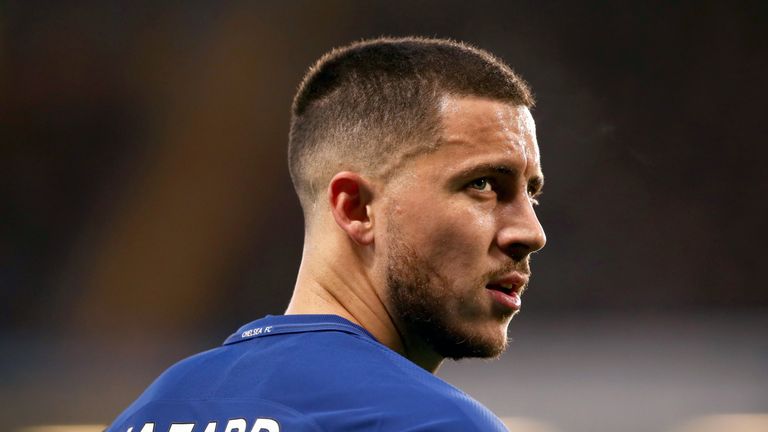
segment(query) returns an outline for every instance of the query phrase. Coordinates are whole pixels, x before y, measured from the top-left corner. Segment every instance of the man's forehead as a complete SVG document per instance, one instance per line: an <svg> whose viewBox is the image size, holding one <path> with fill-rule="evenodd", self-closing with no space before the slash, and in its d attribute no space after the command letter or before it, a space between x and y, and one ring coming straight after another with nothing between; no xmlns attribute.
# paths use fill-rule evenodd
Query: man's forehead
<svg viewBox="0 0 768 432"><path fill-rule="evenodd" d="M515 105L502 101L473 97L459 97L445 96L441 102L440 110L441 120L440 146L458 146L469 154L474 151L497 151L513 157L522 156L528 164L540 165L540 156L536 138L535 123L529 109L525 106Z"/></svg>

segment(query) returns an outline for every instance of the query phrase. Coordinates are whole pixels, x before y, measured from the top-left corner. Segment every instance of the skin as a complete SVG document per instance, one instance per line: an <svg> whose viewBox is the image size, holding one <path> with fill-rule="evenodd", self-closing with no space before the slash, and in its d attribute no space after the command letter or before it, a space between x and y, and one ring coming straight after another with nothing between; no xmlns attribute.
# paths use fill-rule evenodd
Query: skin
<svg viewBox="0 0 768 432"><path fill-rule="evenodd" d="M544 246L546 237L533 209L543 181L533 118L527 108L484 98L444 96L441 106L442 132L437 150L414 157L386 181L369 178L363 173L339 172L329 182L326 201L307 217L307 236L296 288L286 314L338 314L366 328L381 342L429 371L435 372L445 357L494 357L506 348L508 324L516 311L499 303L486 285L514 272L527 281L530 255Z"/></svg>

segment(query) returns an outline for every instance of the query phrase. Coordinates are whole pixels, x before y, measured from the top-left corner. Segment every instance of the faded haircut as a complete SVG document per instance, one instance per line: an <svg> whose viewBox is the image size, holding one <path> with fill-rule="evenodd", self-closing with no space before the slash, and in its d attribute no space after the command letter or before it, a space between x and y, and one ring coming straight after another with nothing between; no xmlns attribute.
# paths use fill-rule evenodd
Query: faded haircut
<svg viewBox="0 0 768 432"><path fill-rule="evenodd" d="M526 82L506 64L486 51L453 40L407 37L366 40L333 50L319 59L306 74L293 101L288 151L290 174L305 213L309 212L319 196L323 196L328 183L337 172L349 170L384 180L410 157L434 150L438 144L440 128L439 103L444 96L470 96L487 98L532 108L534 101Z"/></svg>

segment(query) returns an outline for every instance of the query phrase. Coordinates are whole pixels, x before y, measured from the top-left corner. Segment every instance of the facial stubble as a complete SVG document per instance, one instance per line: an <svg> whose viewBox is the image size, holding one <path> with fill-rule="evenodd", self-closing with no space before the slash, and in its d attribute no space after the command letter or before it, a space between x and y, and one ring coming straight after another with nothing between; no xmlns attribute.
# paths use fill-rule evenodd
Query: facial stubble
<svg viewBox="0 0 768 432"><path fill-rule="evenodd" d="M506 333L501 338L485 334L477 328L466 322L462 313L464 298L459 298L457 303L449 301L454 294L449 281L420 256L394 232L390 232L391 243L388 253L387 280L390 308L401 326L400 331L406 334L406 339L415 338L441 356L445 358L457 359L477 357L482 358L496 358L506 349L507 343ZM479 278L472 286L476 288L475 296L485 295L483 278ZM512 313L501 319L507 322ZM479 301L474 297L469 301Z"/></svg>

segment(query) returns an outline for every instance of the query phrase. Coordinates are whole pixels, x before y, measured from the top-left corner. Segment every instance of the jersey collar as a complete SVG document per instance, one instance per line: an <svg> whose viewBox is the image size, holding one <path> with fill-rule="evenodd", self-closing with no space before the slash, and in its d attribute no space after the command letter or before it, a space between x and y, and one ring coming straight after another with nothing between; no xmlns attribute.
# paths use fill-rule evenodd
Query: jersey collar
<svg viewBox="0 0 768 432"><path fill-rule="evenodd" d="M362 327L336 315L268 315L263 318L244 325L224 341L224 346L256 338L280 334L326 331L338 331L357 335L376 340L369 332Z"/></svg>

